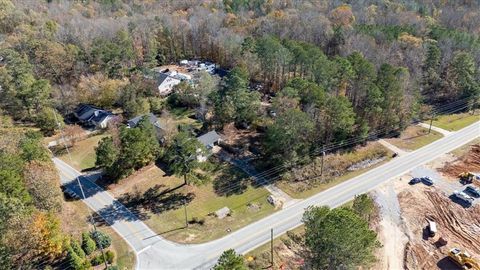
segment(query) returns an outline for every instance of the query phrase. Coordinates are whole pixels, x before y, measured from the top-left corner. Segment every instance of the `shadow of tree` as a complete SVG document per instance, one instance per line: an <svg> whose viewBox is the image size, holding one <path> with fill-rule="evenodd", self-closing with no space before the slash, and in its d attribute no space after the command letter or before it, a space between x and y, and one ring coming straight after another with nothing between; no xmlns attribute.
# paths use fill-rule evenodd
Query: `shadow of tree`
<svg viewBox="0 0 480 270"><path fill-rule="evenodd" d="M151 218L149 213L156 214L160 214L167 211L177 209L191 202L195 197L194 193L186 193L176 192L181 186L173 188L162 189L165 185L157 185L141 193L138 190L130 193L126 193L111 204L101 209L92 215L97 226L101 226L110 225L121 220L127 221L144 220ZM90 217L88 217L86 221L91 222Z"/></svg>
<svg viewBox="0 0 480 270"><path fill-rule="evenodd" d="M228 167L227 169L223 170L219 176L214 180L213 185L216 194L220 196L228 196L236 194L240 194L244 192L248 187L251 182L251 178L245 175L244 173L233 167Z"/></svg>
<svg viewBox="0 0 480 270"><path fill-rule="evenodd" d="M132 193L128 193L119 198L118 201L122 203L131 210L136 213L147 211L149 211L154 214L160 214L166 211L178 209L186 203L190 203L195 198L195 194L190 192L185 194L177 191L181 186L163 189L165 185L156 185L148 189L143 194L137 191ZM141 214L139 219L142 219ZM144 219L149 217L143 217Z"/></svg>

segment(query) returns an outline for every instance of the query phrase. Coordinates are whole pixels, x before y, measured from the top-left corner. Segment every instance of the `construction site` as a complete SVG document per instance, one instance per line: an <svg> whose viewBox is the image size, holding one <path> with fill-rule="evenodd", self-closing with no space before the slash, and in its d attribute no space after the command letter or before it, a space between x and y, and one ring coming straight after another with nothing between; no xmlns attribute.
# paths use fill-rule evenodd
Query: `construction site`
<svg viewBox="0 0 480 270"><path fill-rule="evenodd" d="M445 155L441 158L415 169L411 172L376 189L372 194L379 206L380 212L379 223L376 227L382 247L378 255L379 260L375 268L388 269L480 269L480 208L478 195L471 194L480 187L479 175L480 171L480 144L476 143ZM424 177L434 180L432 185L411 180L420 179Z"/></svg>

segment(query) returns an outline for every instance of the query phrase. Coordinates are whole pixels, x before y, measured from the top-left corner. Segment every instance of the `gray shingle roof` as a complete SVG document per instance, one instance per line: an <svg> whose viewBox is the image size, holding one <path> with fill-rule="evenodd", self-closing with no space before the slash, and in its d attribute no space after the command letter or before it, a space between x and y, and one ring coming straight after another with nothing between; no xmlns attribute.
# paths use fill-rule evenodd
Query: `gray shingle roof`
<svg viewBox="0 0 480 270"><path fill-rule="evenodd" d="M138 124L141 119L145 116L148 116L149 122L156 127L161 129L162 128L160 122L159 122L157 117L152 113L148 113L150 114L142 115L138 116L129 120L128 119L128 124L131 128L135 128Z"/></svg>
<svg viewBox="0 0 480 270"><path fill-rule="evenodd" d="M218 141L221 138L219 134L215 131L211 131L198 137L197 138L198 142L199 141L205 146L211 145Z"/></svg>

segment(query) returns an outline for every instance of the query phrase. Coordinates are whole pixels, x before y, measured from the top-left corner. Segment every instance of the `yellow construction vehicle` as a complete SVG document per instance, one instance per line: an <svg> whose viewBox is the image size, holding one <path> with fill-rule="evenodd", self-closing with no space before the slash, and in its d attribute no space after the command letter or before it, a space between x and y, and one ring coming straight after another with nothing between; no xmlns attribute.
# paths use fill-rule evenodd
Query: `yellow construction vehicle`
<svg viewBox="0 0 480 270"><path fill-rule="evenodd" d="M473 181L475 177L475 175L473 173L469 172L463 172L459 174L460 182L462 182L464 184L471 184Z"/></svg>
<svg viewBox="0 0 480 270"><path fill-rule="evenodd" d="M479 263L474 259L465 251L463 251L458 248L454 248L449 251L448 255L450 259L451 259L457 264L464 269L480 270L480 263Z"/></svg>

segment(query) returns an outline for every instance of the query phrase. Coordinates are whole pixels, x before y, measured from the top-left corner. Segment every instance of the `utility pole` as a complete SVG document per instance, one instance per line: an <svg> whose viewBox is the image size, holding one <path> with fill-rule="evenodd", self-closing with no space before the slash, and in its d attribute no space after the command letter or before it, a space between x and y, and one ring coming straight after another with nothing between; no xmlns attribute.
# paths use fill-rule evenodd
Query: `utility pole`
<svg viewBox="0 0 480 270"><path fill-rule="evenodd" d="M271 248L271 266L273 269L274 263L274 258L273 243L273 228L271 228L271 242L270 240Z"/></svg>
<svg viewBox="0 0 480 270"><path fill-rule="evenodd" d="M322 148L322 152L321 165L321 176L323 176L324 159L325 155L325 147L323 144Z"/></svg>
<svg viewBox="0 0 480 270"><path fill-rule="evenodd" d="M185 224L185 228L189 227L188 226L188 221L187 210L187 206L186 199L184 199L184 208Z"/></svg>
<svg viewBox="0 0 480 270"><path fill-rule="evenodd" d="M435 113L433 113L430 120L429 131L428 129L428 134L430 134L433 122L434 116L435 118Z"/></svg>
<svg viewBox="0 0 480 270"><path fill-rule="evenodd" d="M61 137L61 139L63 142L71 163L73 165L73 161L64 136L63 130L59 121L58 120L56 112L52 109L54 116L55 120L60 131ZM86 197L80 179L79 181L79 177L75 177L75 181L76 180L81 192L82 198L84 201ZM94 230L94 232L97 232L97 228L95 224L95 221L91 212L89 210L89 218ZM107 262L103 247L100 244L100 248L104 263L105 263L105 268L108 268L108 262Z"/></svg>

